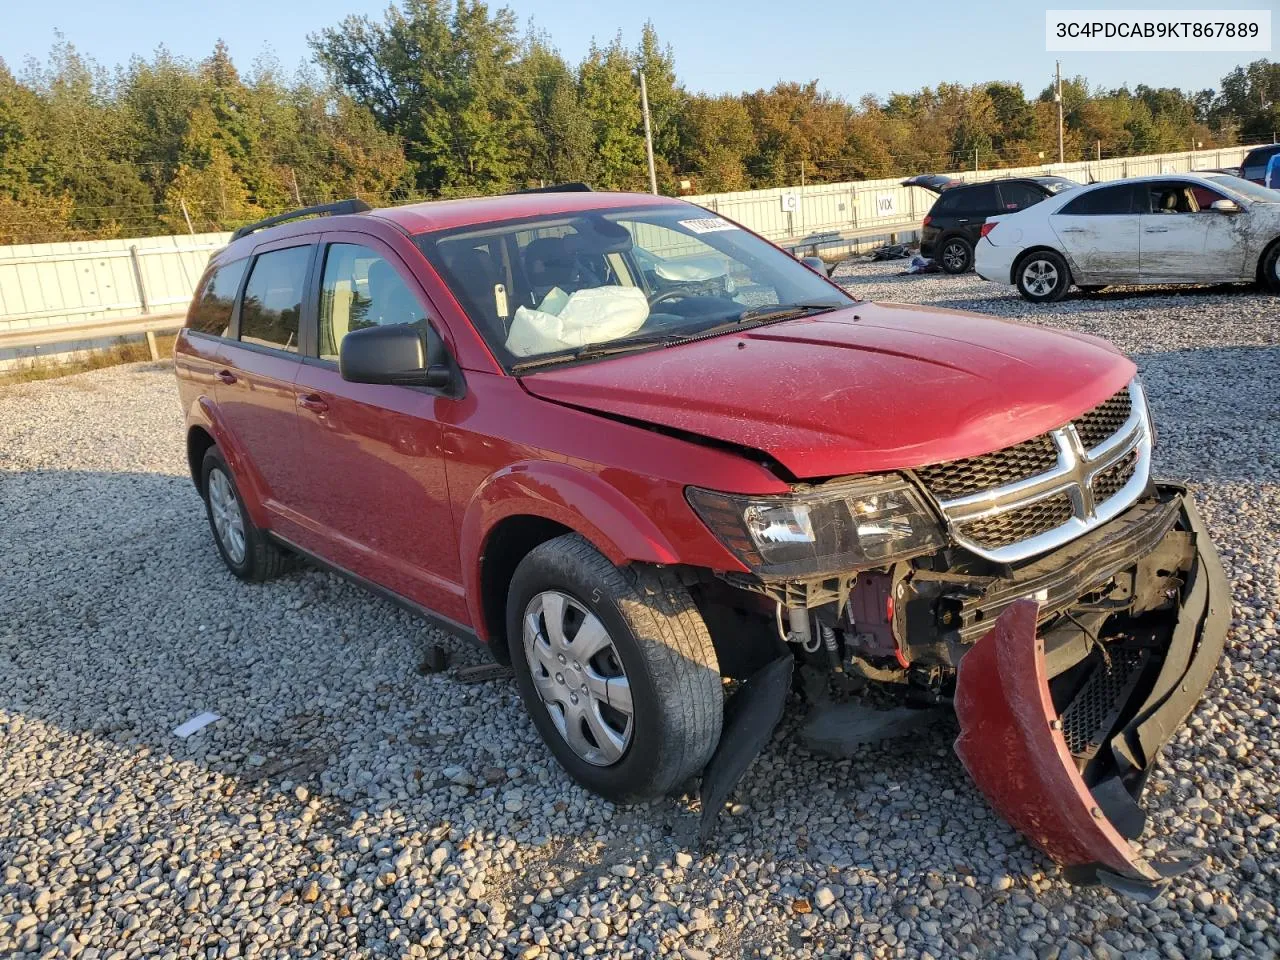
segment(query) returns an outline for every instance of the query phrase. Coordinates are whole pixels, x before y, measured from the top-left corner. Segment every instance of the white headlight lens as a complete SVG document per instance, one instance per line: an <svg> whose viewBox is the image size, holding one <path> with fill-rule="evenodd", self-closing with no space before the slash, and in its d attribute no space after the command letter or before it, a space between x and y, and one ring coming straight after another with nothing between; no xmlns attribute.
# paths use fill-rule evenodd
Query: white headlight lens
<svg viewBox="0 0 1280 960"><path fill-rule="evenodd" d="M754 572L771 577L804 576L853 570L928 551L945 543L942 531L913 486L899 476L888 475L830 484L798 493L775 497L738 496L691 488L687 492L690 503L717 536Z"/></svg>

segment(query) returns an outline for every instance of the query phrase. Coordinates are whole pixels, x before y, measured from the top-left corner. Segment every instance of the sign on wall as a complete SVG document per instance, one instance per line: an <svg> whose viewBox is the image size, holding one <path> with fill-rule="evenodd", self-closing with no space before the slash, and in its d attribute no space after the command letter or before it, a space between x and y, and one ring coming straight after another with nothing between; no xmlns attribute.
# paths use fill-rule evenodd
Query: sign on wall
<svg viewBox="0 0 1280 960"><path fill-rule="evenodd" d="M896 204L897 196L895 193L878 193L875 198L875 217L886 217L897 216L898 212Z"/></svg>
<svg viewBox="0 0 1280 960"><path fill-rule="evenodd" d="M783 192L780 196L781 207L782 211L793 213L798 211L799 203L799 197L797 193L789 190Z"/></svg>

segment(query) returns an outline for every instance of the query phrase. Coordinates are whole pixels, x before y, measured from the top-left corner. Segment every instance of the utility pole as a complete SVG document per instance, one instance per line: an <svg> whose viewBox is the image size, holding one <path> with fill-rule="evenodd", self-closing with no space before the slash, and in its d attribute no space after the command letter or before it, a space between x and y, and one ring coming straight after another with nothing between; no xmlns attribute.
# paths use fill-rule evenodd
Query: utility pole
<svg viewBox="0 0 1280 960"><path fill-rule="evenodd" d="M656 175L653 150L650 115L645 74L640 71L640 85L648 169L651 193L657 196L658 192L656 180Z"/></svg>
<svg viewBox="0 0 1280 960"><path fill-rule="evenodd" d="M180 208L185 221L188 228L189 234L194 235L194 231L190 217L184 199L180 198Z"/></svg>
<svg viewBox="0 0 1280 960"><path fill-rule="evenodd" d="M801 157L800 164L800 184L803 189L806 183L806 167L805 160Z"/></svg>
<svg viewBox="0 0 1280 960"><path fill-rule="evenodd" d="M979 169L979 149L976 145L974 148L974 170L976 174Z"/></svg>
<svg viewBox="0 0 1280 960"><path fill-rule="evenodd" d="M1055 98L1057 105L1058 133L1058 160L1060 164L1065 162L1063 124L1063 106L1060 61L1055 61L1056 66L1055 77Z"/></svg>
<svg viewBox="0 0 1280 960"><path fill-rule="evenodd" d="M1099 163L1101 160L1101 143L1100 139L1096 141L1096 158Z"/></svg>
<svg viewBox="0 0 1280 960"><path fill-rule="evenodd" d="M300 195L298 184L296 177L296 173L292 167L290 167L291 180L295 201L300 209L303 206Z"/></svg>

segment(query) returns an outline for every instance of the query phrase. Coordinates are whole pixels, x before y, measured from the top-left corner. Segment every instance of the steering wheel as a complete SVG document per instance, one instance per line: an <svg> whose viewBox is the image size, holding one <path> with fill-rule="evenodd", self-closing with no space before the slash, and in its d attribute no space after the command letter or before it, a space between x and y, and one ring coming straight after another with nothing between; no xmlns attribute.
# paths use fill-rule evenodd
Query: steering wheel
<svg viewBox="0 0 1280 960"><path fill-rule="evenodd" d="M648 297L648 304L651 310L658 305L668 300L683 299L687 298L687 293L677 288L672 288L654 293Z"/></svg>

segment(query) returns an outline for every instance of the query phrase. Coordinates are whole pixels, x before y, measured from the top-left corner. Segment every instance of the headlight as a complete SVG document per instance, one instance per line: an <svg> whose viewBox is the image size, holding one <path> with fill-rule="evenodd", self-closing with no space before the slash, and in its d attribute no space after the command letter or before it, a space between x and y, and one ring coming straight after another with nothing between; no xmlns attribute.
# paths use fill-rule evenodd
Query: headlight
<svg viewBox="0 0 1280 960"><path fill-rule="evenodd" d="M807 491L779 496L733 495L691 487L687 489L688 501L708 527L754 573L773 578L827 574L878 565L945 545L944 535L915 488L899 476L876 476L824 486Z"/></svg>

